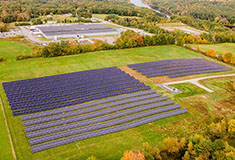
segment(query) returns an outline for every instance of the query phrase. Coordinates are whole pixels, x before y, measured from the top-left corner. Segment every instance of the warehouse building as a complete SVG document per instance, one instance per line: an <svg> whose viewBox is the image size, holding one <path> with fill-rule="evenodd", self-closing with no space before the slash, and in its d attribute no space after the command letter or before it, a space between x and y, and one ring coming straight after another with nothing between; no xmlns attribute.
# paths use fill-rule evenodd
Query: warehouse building
<svg viewBox="0 0 235 160"><path fill-rule="evenodd" d="M65 25L65 24L46 26L41 26L37 27L37 28L45 38L49 39L62 38L76 37L85 36L93 36L106 35L110 35L119 34L120 32L120 30L116 29L100 24L94 24L91 23L87 24L73 24Z"/></svg>

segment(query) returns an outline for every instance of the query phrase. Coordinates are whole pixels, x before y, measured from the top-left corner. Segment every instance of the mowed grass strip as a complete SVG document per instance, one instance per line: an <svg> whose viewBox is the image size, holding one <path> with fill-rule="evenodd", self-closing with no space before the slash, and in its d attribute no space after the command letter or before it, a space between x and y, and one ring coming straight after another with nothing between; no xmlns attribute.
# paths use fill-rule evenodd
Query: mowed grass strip
<svg viewBox="0 0 235 160"><path fill-rule="evenodd" d="M3 113L2 106L0 106L0 138L1 142L0 147L0 160L6 160L10 159L8 160L14 159L10 143L9 135L8 134L6 126L7 127L5 124L5 121L3 117L4 117ZM0 105L2 105L1 98L0 96Z"/></svg>
<svg viewBox="0 0 235 160"><path fill-rule="evenodd" d="M230 52L234 54L235 56L235 43L222 43L218 44L190 44L191 47L196 47L198 46L201 50L206 51L212 49L218 54L224 54Z"/></svg>
<svg viewBox="0 0 235 160"><path fill-rule="evenodd" d="M15 147L17 159L64 159L86 159L88 156L93 155L100 159L120 159L124 151L130 149L141 149L144 142L156 143L162 140L163 138L172 133L166 132L163 136L153 130L161 125L165 126L165 125L180 121L186 118L191 117L190 114L186 114L168 118L121 132L94 138L62 146L34 154L31 153L31 149L29 145L19 116L14 118L1 84L0 94L3 98L3 102L9 124L10 129ZM204 56L195 52L173 45L171 46L164 46L140 48L133 49L104 51L77 55L64 57L48 58L37 58L19 61L9 61L0 63L0 73L1 77L0 82L4 82L32 78L47 76L93 69L115 66L122 66L130 64L168 59L187 58L203 58Z"/></svg>
<svg viewBox="0 0 235 160"><path fill-rule="evenodd" d="M4 57L6 60L7 61L14 61L16 60L16 56L21 55L29 55L31 53L31 49L28 47L22 44L16 42L4 41L0 41L0 57Z"/></svg>
<svg viewBox="0 0 235 160"><path fill-rule="evenodd" d="M204 56L192 51L176 46L172 45L173 46L167 46L151 47L130 49L120 50L113 50L96 52L70 56L50 58L36 58L13 62L6 62L0 63L0 67L1 81L4 82L17 80L47 76L79 71L95 69L109 67L117 66L121 66L138 63L160 60L169 59L192 58L203 58Z"/></svg>

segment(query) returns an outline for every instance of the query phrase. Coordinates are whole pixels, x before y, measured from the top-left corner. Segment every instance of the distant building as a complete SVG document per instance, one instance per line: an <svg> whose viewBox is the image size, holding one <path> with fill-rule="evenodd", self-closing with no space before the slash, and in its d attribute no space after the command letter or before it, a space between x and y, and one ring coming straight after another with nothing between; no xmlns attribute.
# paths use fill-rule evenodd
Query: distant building
<svg viewBox="0 0 235 160"><path fill-rule="evenodd" d="M54 16L50 15L46 15L47 18L52 18Z"/></svg>
<svg viewBox="0 0 235 160"><path fill-rule="evenodd" d="M69 17L73 16L72 13L69 13L65 14L65 16Z"/></svg>
<svg viewBox="0 0 235 160"><path fill-rule="evenodd" d="M55 20L51 20L53 21L47 21L48 24L56 24L58 22Z"/></svg>
<svg viewBox="0 0 235 160"><path fill-rule="evenodd" d="M117 29L114 29L108 26L107 26L100 24L96 24L91 23L87 24L68 24L58 25L42 26L38 26L37 28L44 37L48 39L54 39L55 35L58 38L68 38L73 37L82 38L85 36L90 36L109 35L116 35L120 33L121 32Z"/></svg>
<svg viewBox="0 0 235 160"><path fill-rule="evenodd" d="M95 19L97 18L92 17L90 20L93 22L98 22L100 20Z"/></svg>

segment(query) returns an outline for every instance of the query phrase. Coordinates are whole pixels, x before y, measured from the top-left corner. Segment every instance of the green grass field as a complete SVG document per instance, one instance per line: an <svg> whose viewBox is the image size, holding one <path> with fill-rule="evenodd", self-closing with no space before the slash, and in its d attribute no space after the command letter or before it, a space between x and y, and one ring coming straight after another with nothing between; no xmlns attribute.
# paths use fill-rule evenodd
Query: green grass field
<svg viewBox="0 0 235 160"><path fill-rule="evenodd" d="M24 45L19 43L6 41L0 41L0 57L2 57L6 58L7 61L14 61L16 57L16 56L21 55L29 55L31 53L31 49Z"/></svg>
<svg viewBox="0 0 235 160"><path fill-rule="evenodd" d="M108 14L93 14L92 16L99 19L104 20L105 20L106 16L108 16Z"/></svg>
<svg viewBox="0 0 235 160"><path fill-rule="evenodd" d="M102 24L109 27L110 27L114 29L120 29L121 27L115 25L109 24Z"/></svg>
<svg viewBox="0 0 235 160"><path fill-rule="evenodd" d="M0 137L1 141L0 146L0 159L3 159L5 157L7 159L13 159L12 151L11 148L8 134L5 124L5 122L2 109L1 110L1 106L0 107ZM1 103L0 104L1 105Z"/></svg>
<svg viewBox="0 0 235 160"><path fill-rule="evenodd" d="M151 144L157 144L163 140L163 138L170 136L183 136L192 134L194 126L190 123L195 121L201 122L195 118L201 114L194 108L184 103L181 98L170 94L166 92L150 82L147 82L151 87L173 99L189 110L190 113L164 119L157 121L131 129L120 132L102 136L81 141L65 145L37 153L33 154L26 138L20 117L13 117L5 94L1 85L0 95L2 98L4 107L12 136L14 146L16 153L17 159L22 160L28 160L37 159L44 160L77 159L82 160L92 155L101 160L119 159L126 150L140 150L144 142L148 142ZM8 58L12 60L0 63L0 83L10 81L46 76L72 72L108 67L115 66L121 66L131 64L158 60L178 58L206 58L205 56L189 50L176 46L161 46L157 47L137 48L136 49L116 50L104 51L64 57L50 58L37 58L19 61L15 61L14 58ZM8 154L9 150L9 142L6 137L6 130L1 126L0 137L5 137L6 141L0 143L0 149L1 147L0 155L4 155L4 157L0 156L0 159L12 159L11 154ZM0 125L4 126L2 112L0 112ZM15 52L10 56L14 57L19 52ZM187 92L193 92L189 88ZM187 127L189 131L185 131L185 127ZM20 52L25 49L23 46ZM4 51L4 46L0 49ZM172 130L168 130L168 128L172 128ZM4 43L7 47L7 42Z"/></svg>
<svg viewBox="0 0 235 160"><path fill-rule="evenodd" d="M204 51L212 49L215 50L216 53L219 54L224 54L228 52L230 52L234 54L235 56L235 44L233 43L223 43L219 44L190 44L191 47L195 47L199 46L200 49Z"/></svg>

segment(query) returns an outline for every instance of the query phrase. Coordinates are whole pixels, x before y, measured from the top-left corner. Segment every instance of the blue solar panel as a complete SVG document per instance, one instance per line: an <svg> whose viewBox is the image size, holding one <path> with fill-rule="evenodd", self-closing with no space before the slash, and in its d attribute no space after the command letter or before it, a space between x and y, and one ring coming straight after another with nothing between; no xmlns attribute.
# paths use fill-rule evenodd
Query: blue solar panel
<svg viewBox="0 0 235 160"><path fill-rule="evenodd" d="M128 104L125 104L120 106L114 107L99 111L93 112L87 114L81 115L74 117L72 117L64 119L53 121L45 123L43 123L33 126L25 127L25 130L26 132L51 127L63 124L74 122L82 120L87 119L94 117L99 116L110 113L125 109L131 108L134 107L141 105L143 105L156 102L159 101L165 100L168 98L166 97L159 97L161 98L156 98L140 101ZM161 106L165 105L169 105L175 103L171 100L166 101L160 102L159 103Z"/></svg>
<svg viewBox="0 0 235 160"><path fill-rule="evenodd" d="M189 75L205 73L209 73L216 72L232 70L231 68L228 68L222 65L211 62L204 59L170 59L172 60L167 60L150 62L137 64L129 65L129 67L138 71L150 78L150 77L154 77L167 75L171 78L184 76Z"/></svg>
<svg viewBox="0 0 235 160"><path fill-rule="evenodd" d="M125 117L119 118L114 120L101 123L75 129L70 130L56 133L40 137L32 139L29 140L30 145L34 145L40 143L57 139L81 133L99 129L112 126L123 123L133 120L141 118L154 114L167 111L177 109L181 107L178 105L171 105L173 106L164 107L151 110L139 113Z"/></svg>
<svg viewBox="0 0 235 160"><path fill-rule="evenodd" d="M21 117L30 145L33 145L32 150L34 152L76 141L105 134L111 133L130 128L158 119L179 114L186 112L186 110L168 112L172 110L179 109L179 105L173 105L174 102L166 97L161 97L161 94L153 90L149 87L119 69L115 67L109 68L71 73L26 80L4 83L3 86L9 101L14 116L20 115L29 114ZM146 117L160 112L167 112L156 116ZM177 60L177 62L167 61L176 64L180 63L184 60ZM163 64L167 66L166 62L157 63L157 65ZM151 63L150 67L155 65ZM143 120L136 120L141 118ZM134 122L129 122L134 120ZM120 126L114 127L116 125Z"/></svg>
<svg viewBox="0 0 235 160"><path fill-rule="evenodd" d="M82 121L79 121L74 123L66 124L54 127L36 131L27 133L27 137L30 138L36 137L52 133L61 131L75 128L92 124L99 123L103 121L104 121L117 118L123 116L130 114L131 114L142 111L159 107L160 105L165 106L158 102L156 103L150 104L126 110L99 117L97 117L90 119ZM176 104L174 105L170 105L173 107L180 107L180 105ZM30 128L33 129L35 129L35 125L34 128ZM26 129L27 131L27 128Z"/></svg>
<svg viewBox="0 0 235 160"><path fill-rule="evenodd" d="M157 93L156 92L155 90L147 90L149 91L145 91L134 93L118 96L104 99L79 105L77 106L70 107L54 110L42 112L41 113L37 113L29 115L21 116L21 120L27 120L42 117L57 114L70 111L77 110L83 108L89 107L97 105L104 103L110 102L123 99L139 96L144 95ZM159 93L156 95L161 96L161 94Z"/></svg>
<svg viewBox="0 0 235 160"><path fill-rule="evenodd" d="M99 94L101 95L96 95L81 99L77 100L75 100L68 102L64 102L62 103L49 105L35 108L21 110L15 111L13 111L13 115L15 116L20 115L32 113L44 111L53 109L60 108L68 106L80 104L85 102L89 102L90 101L104 98L109 97L115 96L123 94L131 93L145 90L149 90L151 88L148 86L142 86L144 87L127 88L129 89L115 91L107 93Z"/></svg>
<svg viewBox="0 0 235 160"><path fill-rule="evenodd" d="M31 125L44 122L60 119L68 117L76 116L77 115L91 112L106 108L114 106L119 105L136 101L138 101L146 99L155 98L159 97L159 94L150 94L152 95L147 95L131 98L117 101L104 104L99 105L97 106L86 108L80 108L80 110L78 110L70 112L54 115L46 117L35 119L27 121L24 121L23 124L24 126Z"/></svg>
<svg viewBox="0 0 235 160"><path fill-rule="evenodd" d="M156 115L139 120L125 124L100 130L95 131L82 134L74 136L69 137L62 139L46 143L41 144L34 146L32 146L32 151L33 153L37 152L51 148L62 145L74 142L85 139L103 135L107 134L124 130L131 128L148 123L153 121L171 116L182 114L187 112L187 110L185 109L181 109L179 110L173 111L157 115Z"/></svg>

